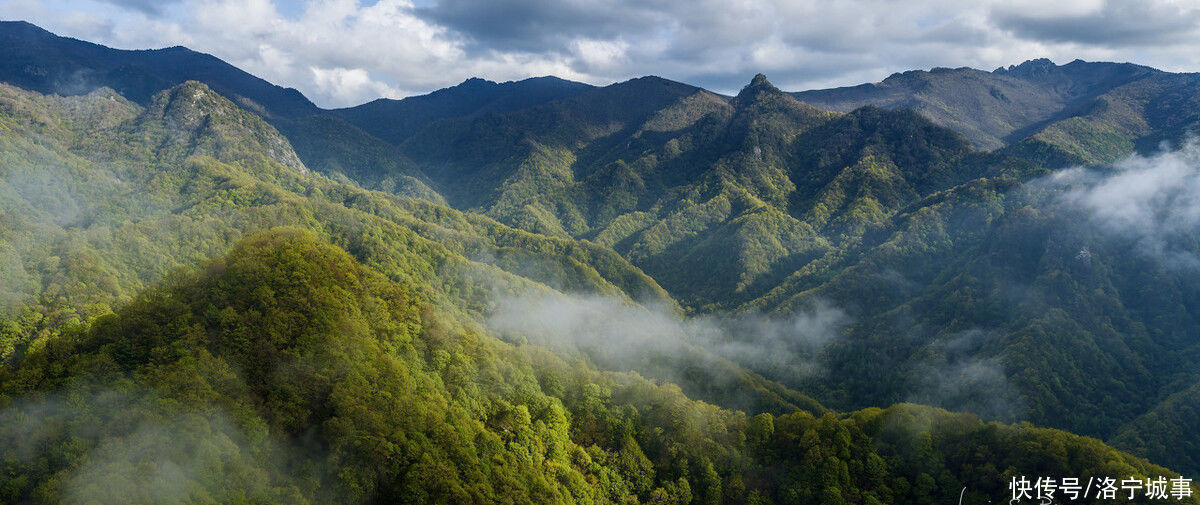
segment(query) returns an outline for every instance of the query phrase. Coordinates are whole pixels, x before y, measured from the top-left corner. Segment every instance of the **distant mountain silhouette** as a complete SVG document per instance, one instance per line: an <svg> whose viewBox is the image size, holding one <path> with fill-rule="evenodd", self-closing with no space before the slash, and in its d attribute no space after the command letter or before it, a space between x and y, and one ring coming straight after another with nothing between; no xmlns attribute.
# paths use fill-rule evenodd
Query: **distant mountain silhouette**
<svg viewBox="0 0 1200 505"><path fill-rule="evenodd" d="M471 78L455 86L439 90L429 94L397 100L382 98L355 107L333 110L336 115L382 139L395 144L399 144L433 122L443 119L467 117L489 112L506 112L526 108L546 102L575 96L594 87L589 85L553 77L540 77L511 82L498 83L477 78Z"/></svg>
<svg viewBox="0 0 1200 505"><path fill-rule="evenodd" d="M1099 103L1114 101L1127 105L1135 117L1109 118L1110 122L1144 121L1143 127L1116 133L1121 137L1106 140L1126 143L1125 153L1136 144L1140 146L1178 136L1179 132L1195 124L1194 118L1180 121L1154 117L1155 104L1170 100L1184 90L1195 90L1200 78L1198 74L1174 74L1135 64L1075 61L1058 66L1047 59L1038 59L988 72L969 68L918 70L894 74L881 82L848 87L797 92L792 95L819 108L846 112L869 104L892 109L911 108L940 124L962 132L979 148L994 149L1036 136L1055 143L1085 161L1100 161L1096 150L1107 156L1114 147L1097 145L1095 140L1085 138L1105 128L1091 122ZM1083 121L1088 131L1059 127L1073 118ZM1089 142L1088 153L1081 153L1077 142ZM1192 106L1185 115L1195 116L1196 107ZM1144 142L1142 136L1152 137Z"/></svg>
<svg viewBox="0 0 1200 505"><path fill-rule="evenodd" d="M0 80L40 92L67 95L85 94L99 87L109 87L136 103L147 104L154 94L189 80L202 82L242 106L264 115L290 117L316 112L316 106L295 89L277 86L241 70L213 56L181 47L150 50L120 50L56 35L26 22L0 22L0 43L4 48L4 54L0 56Z"/></svg>

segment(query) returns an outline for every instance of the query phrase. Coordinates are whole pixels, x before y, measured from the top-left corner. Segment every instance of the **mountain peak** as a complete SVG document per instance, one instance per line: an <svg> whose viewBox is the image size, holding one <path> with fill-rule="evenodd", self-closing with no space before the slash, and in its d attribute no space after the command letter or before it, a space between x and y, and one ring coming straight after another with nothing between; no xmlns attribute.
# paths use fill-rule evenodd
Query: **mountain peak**
<svg viewBox="0 0 1200 505"><path fill-rule="evenodd" d="M0 21L0 30L8 32L15 32L19 30L27 34L44 35L54 36L52 33L38 26L28 22L20 20L14 21Z"/></svg>
<svg viewBox="0 0 1200 505"><path fill-rule="evenodd" d="M763 73L757 73L752 79L746 88L771 89L776 89L775 87L768 79Z"/></svg>
<svg viewBox="0 0 1200 505"><path fill-rule="evenodd" d="M174 119L181 126L188 129L193 129L202 126L207 115L225 115L231 113L234 104L223 97L213 92L209 86L198 81L188 80L161 92L155 96L150 106L150 111Z"/></svg>
<svg viewBox="0 0 1200 505"><path fill-rule="evenodd" d="M317 107L296 91L279 87L239 69L211 55L194 51L180 45L161 49L125 50L111 48L54 34L27 22L0 22L0 43L5 49L0 55L0 81L40 92L67 95L82 95L100 87L112 88L126 98L143 105L148 105L154 95L175 85L190 80L202 81L215 91L231 98L248 109L275 117L288 117L312 114Z"/></svg>
<svg viewBox="0 0 1200 505"><path fill-rule="evenodd" d="M470 77L454 87L459 89L468 88L473 88L494 86L498 83L478 77Z"/></svg>
<svg viewBox="0 0 1200 505"><path fill-rule="evenodd" d="M1053 61L1047 58L1038 58L1025 61L1018 65L1010 65L1006 68L1002 67L996 69L995 73L1014 75L1033 75L1044 74L1059 67Z"/></svg>
<svg viewBox="0 0 1200 505"><path fill-rule="evenodd" d="M229 155L236 152L238 146L247 142L257 143L260 151L282 165L303 172L309 171L294 150L289 140L268 124L259 116L243 109L202 82L189 80L157 93L152 99L144 114L144 118L167 125L168 129L180 134L171 140L184 144L189 154L214 152Z"/></svg>
<svg viewBox="0 0 1200 505"><path fill-rule="evenodd" d="M758 73L753 78L750 83L741 90L736 98L740 101L752 100L755 97L764 92L773 93L783 93L771 83L764 74Z"/></svg>

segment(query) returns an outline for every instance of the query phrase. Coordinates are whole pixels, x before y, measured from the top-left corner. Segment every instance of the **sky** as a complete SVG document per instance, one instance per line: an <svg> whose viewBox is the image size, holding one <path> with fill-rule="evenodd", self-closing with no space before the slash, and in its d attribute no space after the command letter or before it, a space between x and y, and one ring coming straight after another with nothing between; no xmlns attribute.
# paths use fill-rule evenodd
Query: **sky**
<svg viewBox="0 0 1200 505"><path fill-rule="evenodd" d="M735 93L757 73L765 73L776 86L790 91L877 82L898 71L967 66L988 70L1044 56L1062 64L1078 58L1093 61L1130 61L1172 71L1200 71L1200 0L376 0L0 0L0 19L29 21L56 33L127 50L181 45L211 54L274 83L298 89L323 108L351 106L380 97L399 98L450 86L474 76L501 82L548 74L598 85L654 74L724 93Z"/></svg>

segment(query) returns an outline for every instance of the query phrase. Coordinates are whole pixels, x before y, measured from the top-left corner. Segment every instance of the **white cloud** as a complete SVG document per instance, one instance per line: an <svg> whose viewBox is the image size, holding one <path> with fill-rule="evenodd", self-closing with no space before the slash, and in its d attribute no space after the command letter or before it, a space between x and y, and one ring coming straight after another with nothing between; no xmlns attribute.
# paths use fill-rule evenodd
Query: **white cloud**
<svg viewBox="0 0 1200 505"><path fill-rule="evenodd" d="M1200 141L1192 138L1178 150L1159 153L1152 156L1130 156L1104 171L1076 168L1057 172L1038 184L1062 190L1061 201L1084 212L1100 230L1136 240L1142 251L1173 266L1200 268L1200 258L1189 248L1176 245L1191 243L1200 231Z"/></svg>
<svg viewBox="0 0 1200 505"><path fill-rule="evenodd" d="M584 68L609 70L617 66L625 61L629 45L621 41L612 41L583 39L574 41L574 50Z"/></svg>
<svg viewBox="0 0 1200 505"><path fill-rule="evenodd" d="M505 337L516 340L523 339L561 351L582 351L607 369L624 370L631 369L676 381L682 380L681 372L698 365L689 359L708 354L695 354L696 348L777 379L794 382L825 372L819 353L835 340L850 320L844 311L826 302L818 301L788 317L771 317L755 313L719 314L683 319L669 309L636 305L616 298L582 294L524 294L516 296L498 296L487 326Z"/></svg>
<svg viewBox="0 0 1200 505"><path fill-rule="evenodd" d="M1013 421L1021 418L1027 409L1018 391L1010 382L1002 360L997 357L986 357L987 342L997 338L995 332L974 328L935 341L923 350L909 370L908 376L911 393L906 401L936 406L956 411L972 412L987 420Z"/></svg>
<svg viewBox="0 0 1200 505"><path fill-rule="evenodd" d="M331 97L335 100L347 103L354 103L364 96L371 96L395 98L403 96L401 92L381 82L372 79L364 69L347 69L341 68L325 69L311 66L309 70L313 73L315 85L325 95Z"/></svg>
<svg viewBox="0 0 1200 505"><path fill-rule="evenodd" d="M1133 61L1170 70L1200 69L1200 53L1187 49L1200 43L1200 11L1193 2L1093 0L1055 2L992 0L965 2L954 0L766 0L756 1L698 0L690 1L436 0L416 4L411 0L317 0L280 4L278 0L178 0L154 4L139 0L54 0L43 2L0 0L5 17L26 19L60 33L125 48L159 47L179 44L216 55L276 83L296 87L322 106L350 105L389 93L408 94L425 92L476 76L502 81L546 74L602 84L651 73L727 92L736 92L755 72L766 71L777 85L794 90L879 80L895 71L937 66L970 66L987 69L1044 56L1063 62L1077 58Z"/></svg>

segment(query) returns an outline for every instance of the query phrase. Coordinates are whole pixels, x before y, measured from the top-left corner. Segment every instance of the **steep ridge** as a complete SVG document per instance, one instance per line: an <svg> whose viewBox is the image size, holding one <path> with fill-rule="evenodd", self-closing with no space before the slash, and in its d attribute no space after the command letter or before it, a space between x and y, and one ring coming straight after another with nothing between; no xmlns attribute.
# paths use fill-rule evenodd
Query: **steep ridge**
<svg viewBox="0 0 1200 505"><path fill-rule="evenodd" d="M402 147L407 155L421 166L429 176L443 188L443 192L454 205L467 208L501 205L520 206L531 190L547 193L562 189L574 180L573 166L579 150L595 143L609 140L649 119L654 113L684 96L698 92L698 88L653 77L647 77L587 91L575 97L505 114L489 113L477 118L463 118L444 122L406 141Z"/></svg>
<svg viewBox="0 0 1200 505"><path fill-rule="evenodd" d="M868 104L891 109L911 108L939 124L961 132L979 148L994 149L1025 138L1047 124L1067 116L1088 102L1115 88L1138 80L1164 74L1159 71L1139 65L1075 61L1059 67L1045 58L989 72L968 68L938 68L928 71L909 71L892 75L880 82L850 87L792 93L799 99L824 109L846 112Z"/></svg>
<svg viewBox="0 0 1200 505"><path fill-rule="evenodd" d="M422 296L441 309L485 325L501 299L526 293L577 293L623 300L635 310L636 301L671 311L676 304L654 280L607 248L589 242L542 236L510 228L482 216L460 212L425 200L367 191L282 165L272 157L273 141L282 138L269 125L198 83L186 83L159 94L145 110L104 90L80 97L45 96L3 85L0 144L6 154L0 181L4 227L0 240L4 268L4 321L0 328L0 361L15 361L57 337L63 330L104 315L130 302L134 294L170 271L215 255L245 233L276 226L298 226L314 231L395 280L434 288ZM824 411L820 404L686 342L673 342L642 354L643 361L603 362L618 370L638 370L651 377L675 376L685 391L728 406L781 413L801 410ZM577 349L567 349L577 359L592 359ZM690 380L682 380L680 370L689 370Z"/></svg>
<svg viewBox="0 0 1200 505"><path fill-rule="evenodd" d="M787 313L819 299L845 308L856 319L842 338L825 349L830 374L794 385L837 409L905 400L931 403L1002 419L1024 418L1104 438L1118 436L1130 447L1148 447L1123 426L1161 407L1168 413L1180 404L1170 399L1188 387L1200 349L1191 334L1197 320L1191 298L1198 289L1192 276L1178 276L1178 264L1146 252L1135 237L1111 231L1108 226L1074 207L1062 189L1034 190L1006 178L977 180L927 198L902 210L885 226L864 236L861 246L847 250L843 263L796 273L750 307ZM1147 434L1180 433L1190 424L1187 415L1162 414L1155 429L1140 421ZM1196 251L1187 239L1175 253L1190 257ZM869 371L856 364L865 362L878 364Z"/></svg>
<svg viewBox="0 0 1200 505"><path fill-rule="evenodd" d="M1171 281L1166 305L1147 304L1138 285L1149 275L1164 279L1170 266L1151 263L1063 207L1061 190L1031 197L1025 185L1049 171L1017 148L982 154L960 135L912 111L866 107L841 115L825 113L792 99L759 76L728 103L696 94L684 96L639 128L614 128L601 136L555 134L584 131L572 115L494 114L457 139L476 139L496 131L522 132L529 146L556 146L557 159L544 150L487 150L514 142L480 140L473 156L454 159L455 173L504 196L456 203L475 208L512 225L552 235L584 237L615 249L661 284L688 309L700 313L734 309L793 315L827 303L845 310L854 323L819 354L828 371L788 384L842 410L911 400L976 412L995 419L1027 419L1106 438L1173 395L1188 365L1197 361L1195 344L1183 338L1195 317L1186 297L1196 289L1189 282ZM1104 257L1082 270L1071 259L1082 249ZM1105 91L1100 100L1159 79L1152 76ZM679 128L658 128L667 116L682 118ZM1098 161L1117 155L1083 145ZM1068 144L1051 138L1043 143L1063 153ZM1059 128L1055 121L1024 146ZM1066 89L1062 93L1087 94L1095 88ZM1118 124L1100 116L1078 116L1107 124ZM437 139L423 139L422 150L438 144ZM888 364L864 370L863 362ZM1040 352L1059 359L1035 358Z"/></svg>
<svg viewBox="0 0 1200 505"><path fill-rule="evenodd" d="M155 50L120 50L55 35L26 22L0 22L0 37L6 50L0 57L0 81L45 94L75 95L86 94L100 88L110 88L131 101L146 106L159 93L188 81L200 82L233 101L239 107L262 117L286 135L307 167L318 172L347 178L364 186L441 201L428 182L393 146L318 108L295 89L279 87L243 71L213 56L180 47Z"/></svg>
<svg viewBox="0 0 1200 505"><path fill-rule="evenodd" d="M245 108L270 118L299 116L313 113L319 110L297 90L276 86L241 70L213 56L178 47L154 50L125 51L55 35L31 24L20 21L0 21L0 37L6 50L0 61L0 81L45 93L66 95L85 94L99 87L110 87L133 102L145 104L160 91L190 80L202 82Z"/></svg>
<svg viewBox="0 0 1200 505"><path fill-rule="evenodd" d="M419 286L393 281L307 231L285 228L249 234L224 256L177 275L114 314L47 344L12 369L0 368L0 441L0 494L14 502L162 503L173 502L371 503L385 501L492 503L499 499L528 503L784 503L815 500L851 503L922 503L1004 496L1005 477L1023 472L1177 479L1178 475L1083 437L1025 426L985 425L973 417L910 405L818 417L805 413L749 416L689 400L672 387L657 386L634 375L607 374L567 363L537 348L507 346L484 335L456 330L451 317L428 309Z"/></svg>
<svg viewBox="0 0 1200 505"><path fill-rule="evenodd" d="M792 99L760 75L730 102L707 92L664 81L634 81L594 90L573 98L507 114L492 113L476 119L446 122L404 144L411 159L425 167L457 207L476 209L510 225L549 235L583 237L614 248L661 282L677 298L693 308L714 305L733 307L763 294L785 276L833 250L832 242L848 241L916 199L978 176L1003 161L981 159L955 166L974 153L960 136L913 113L866 109L840 118ZM695 265L717 276L695 277ZM613 103L638 105L613 109Z"/></svg>

